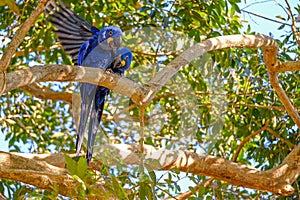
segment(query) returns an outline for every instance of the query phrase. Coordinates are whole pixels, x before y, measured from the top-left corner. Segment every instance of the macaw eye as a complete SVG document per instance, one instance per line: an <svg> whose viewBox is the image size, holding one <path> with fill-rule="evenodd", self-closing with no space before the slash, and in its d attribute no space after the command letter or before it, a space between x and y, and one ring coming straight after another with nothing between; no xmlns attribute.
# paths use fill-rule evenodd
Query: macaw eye
<svg viewBox="0 0 300 200"><path fill-rule="evenodd" d="M114 31L109 31L109 35L112 36L113 32Z"/></svg>
<svg viewBox="0 0 300 200"><path fill-rule="evenodd" d="M125 58L127 60L129 58L128 54Z"/></svg>

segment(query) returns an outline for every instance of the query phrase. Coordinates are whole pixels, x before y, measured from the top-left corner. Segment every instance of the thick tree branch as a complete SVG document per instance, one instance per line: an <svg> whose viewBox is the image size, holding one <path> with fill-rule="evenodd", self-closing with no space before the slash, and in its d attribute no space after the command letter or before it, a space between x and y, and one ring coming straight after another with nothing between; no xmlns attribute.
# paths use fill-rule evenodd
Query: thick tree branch
<svg viewBox="0 0 300 200"><path fill-rule="evenodd" d="M28 85L21 87L21 89L30 93L36 97L46 100L49 99L56 100L60 100L70 104L72 104L72 101L73 95L78 95L68 92L57 92L50 89L51 88L44 87L35 83Z"/></svg>
<svg viewBox="0 0 300 200"><path fill-rule="evenodd" d="M280 62L279 61L280 65L278 65L276 69L273 69L277 71L275 72L284 72L289 71L300 70L300 61L289 61L291 62L286 62L282 63Z"/></svg>
<svg viewBox="0 0 300 200"><path fill-rule="evenodd" d="M291 194L295 191L291 185L298 177L300 169L300 145L295 147L293 150L278 167L266 171L262 171L243 165L238 164L218 157L194 153L189 151L157 149L148 145L144 145L145 159L151 158L158 161L160 165L155 162L152 166L154 170L169 170L177 167L181 171L201 175L213 177L216 179L225 181L231 184L259 190L272 192L276 194L287 195ZM68 174L66 170L62 168L64 161L62 154L47 155L33 155L35 159L27 157L27 154L15 154L2 152L0 155L0 178L7 178L24 182L30 184L35 185L40 188L51 189L54 183L59 184L65 189L74 187L74 180ZM110 144L112 145L103 145L96 150L95 155L96 158L101 159L106 148L111 149L111 153L114 157L118 157L122 159L129 165L139 165L141 157L135 153L140 151L140 145ZM95 161L92 165L96 165ZM64 194L66 193L60 190Z"/></svg>
<svg viewBox="0 0 300 200"><path fill-rule="evenodd" d="M61 194L66 194L66 191L69 191L75 187L75 182L68 173L68 171L62 167L64 166L57 167L58 163L64 162L64 156L61 154L52 155L48 155L49 157L42 155L37 156L40 158L40 156L44 157L44 160L40 159L34 159L30 158L26 155L1 152L0 155L0 177L19 181L36 186L43 189L53 190L54 184L58 186L59 192ZM53 162L52 158L57 162Z"/></svg>
<svg viewBox="0 0 300 200"><path fill-rule="evenodd" d="M0 74L5 72L9 65L12 57L16 51L16 50L23 40L29 30L34 23L36 21L40 14L44 12L45 5L51 0L40 0L34 11L31 14L17 31L15 35L12 39L8 46L5 50L3 55L0 61Z"/></svg>
<svg viewBox="0 0 300 200"><path fill-rule="evenodd" d="M101 68L95 69L95 68L75 66L65 65L50 65L46 66L35 66L28 68L20 70L15 71L7 74L6 77L7 83L5 89L5 93L13 89L26 86L35 82L56 81L72 81L87 82L98 85L98 84L114 90L119 93L123 95L131 97L134 101L138 103L140 96L143 96L143 88L138 84L128 79L119 76L115 74L109 74L104 72Z"/></svg>
<svg viewBox="0 0 300 200"><path fill-rule="evenodd" d="M184 66L191 62L191 61L207 52L220 49L236 47L241 48L247 48L272 47L277 48L277 44L276 41L269 37L264 35L229 35L227 36L222 36L208 39L208 40L198 43L193 46L185 51L177 57L162 70L157 73L150 81L147 85L149 91L142 101L143 104L149 104L156 94L161 88L169 80Z"/></svg>
<svg viewBox="0 0 300 200"><path fill-rule="evenodd" d="M286 110L296 125L300 128L300 117L297 111L286 94L278 80L278 72L281 67L280 66L282 65L280 61L276 59L277 52L277 48L275 47L269 47L267 48L263 48L263 52L264 60L266 64L267 68L269 74L270 82L275 91L283 104L285 106Z"/></svg>
<svg viewBox="0 0 300 200"><path fill-rule="evenodd" d="M123 95L131 97L134 102L141 106L147 106L161 88L169 80L184 66L196 58L209 51L233 47L246 48L244 47L255 48L263 47L264 59L270 75L270 81L275 90L286 109L288 113L299 128L300 126L300 117L284 91L278 82L277 73L282 70L282 63L276 59L277 49L277 45L276 41L269 37L264 35L229 35L209 39L205 41L196 44L185 51L171 62L164 69L160 71L152 78L148 84L141 86L129 80L112 74L108 75L100 69L86 68L75 66L64 65L36 66L26 69L24 69L9 73L6 76L0 77L0 83L7 83L6 88L4 84L2 86L6 92L16 88L30 84L34 82L47 81L74 81L87 82L102 85L118 92ZM288 66L292 65L296 67L294 62Z"/></svg>

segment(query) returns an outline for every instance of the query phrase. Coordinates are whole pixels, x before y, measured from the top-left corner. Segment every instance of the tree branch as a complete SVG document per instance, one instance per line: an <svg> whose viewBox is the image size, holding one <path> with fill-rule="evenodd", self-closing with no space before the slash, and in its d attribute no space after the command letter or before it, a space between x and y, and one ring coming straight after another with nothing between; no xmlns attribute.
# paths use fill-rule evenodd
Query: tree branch
<svg viewBox="0 0 300 200"><path fill-rule="evenodd" d="M238 147L235 153L233 160L233 162L236 162L237 158L239 154L239 153L245 144L252 138L259 134L263 131L267 129L269 124L269 121L267 121L265 125L260 129L247 136L241 143Z"/></svg>
<svg viewBox="0 0 300 200"><path fill-rule="evenodd" d="M288 1L289 0L285 0L286 4L287 4L288 10L290 14L290 16L292 20L292 26L291 26L293 34L295 38L298 45L300 46L300 38L298 32L297 34L296 22L294 17L293 12Z"/></svg>
<svg viewBox="0 0 300 200"><path fill-rule="evenodd" d="M282 68L282 63L276 59L277 49L277 44L275 40L265 35L229 35L209 39L205 41L196 44L177 57L162 70L157 73L149 82L143 86L141 86L136 83L125 78L121 78L113 74L109 75L103 72L103 70L99 69L85 67L85 68L77 66L61 65L37 66L8 73L6 76L0 77L0 82L8 84L2 86L6 92L16 88L30 84L34 82L47 81L72 81L87 82L104 86L116 91L123 95L131 97L134 102L141 106L147 106L152 100L156 94L161 88L164 85L184 66L196 58L209 51L233 47L246 48L244 47L255 48L263 47L264 59L270 75L270 82L291 117L297 126L300 127L300 117L288 98L278 81L277 74ZM294 62L289 64L295 66Z"/></svg>
<svg viewBox="0 0 300 200"><path fill-rule="evenodd" d="M275 131L268 127L266 130L272 134L274 136L279 139L283 142L287 144L291 149L295 147L296 146L289 141L281 137L280 134L276 133Z"/></svg>
<svg viewBox="0 0 300 200"><path fill-rule="evenodd" d="M247 11L243 9L241 9L241 11L251 15L253 15L257 17L265 19L276 23L283 24L289 26L293 26L290 24L286 23L276 20L263 16L249 11Z"/></svg>
<svg viewBox="0 0 300 200"><path fill-rule="evenodd" d="M282 64L279 60L276 59L277 49L278 48L273 47L269 47L267 48L263 48L263 57L266 64L269 75L270 81L271 84L284 106L285 106L286 110L296 125L300 128L300 117L297 111L289 99L278 80L278 73L281 68Z"/></svg>
<svg viewBox="0 0 300 200"><path fill-rule="evenodd" d="M277 73L281 72L292 71L296 70L300 70L300 61L289 61L291 62L287 62L281 63L280 61L280 65L278 65L276 69L273 70L276 70Z"/></svg>
<svg viewBox="0 0 300 200"><path fill-rule="evenodd" d="M61 44L57 42L58 43L56 43L53 45L47 48L44 46L39 46L35 49L30 48L28 52L30 53L33 52L48 50L51 49L62 48L62 45ZM14 58L22 56L24 56L25 52L25 50L23 50L15 52L15 54L13 56Z"/></svg>
<svg viewBox="0 0 300 200"><path fill-rule="evenodd" d="M100 68L95 68L75 66L65 65L49 65L45 66L34 66L29 68L23 69L8 73L6 76L7 83L4 91L7 92L13 89L26 86L35 82L56 81L71 81L88 82L97 85L101 85L113 90L125 96L130 96L134 102L140 102L140 96L143 96L143 88L138 84L130 80L115 74L110 73L110 74L104 72L104 70Z"/></svg>
<svg viewBox="0 0 300 200"><path fill-rule="evenodd" d="M15 35L12 39L7 48L6 48L0 61L0 74L5 72L9 65L13 54L17 51L16 50L23 40L29 30L34 23L36 21L40 14L44 12L45 5L51 0L40 0L34 11L31 14L17 31Z"/></svg>
<svg viewBox="0 0 300 200"><path fill-rule="evenodd" d="M145 85L148 89L149 93L142 99L142 103L148 105L151 101L155 95L167 81L171 78L184 66L191 62L191 61L207 52L220 49L236 47L240 48L244 48L248 47L249 48L270 47L277 48L277 44L276 41L269 37L264 35L229 35L227 36L221 36L209 39L202 42L196 44L185 51L177 57L162 70L157 73L149 82L149 83Z"/></svg>
<svg viewBox="0 0 300 200"><path fill-rule="evenodd" d="M155 162L152 166L154 170L169 170L177 167L181 171L201 175L213 177L216 179L225 181L230 184L259 190L272 192L276 194L285 195L293 194L294 190L291 184L297 179L300 169L300 145L296 146L293 150L278 167L265 171L260 171L256 169L217 157L208 155L198 154L189 151L157 149L149 145L144 145L145 160L151 158L158 161L160 165ZM0 178L7 178L24 182L42 188L51 190L53 185L58 184L62 187L61 194L66 195L65 189L72 189L74 186L74 180L69 176L67 171L63 169L64 157L62 154L46 155L30 155L18 153L8 153L0 152ZM121 158L127 165L139 165L141 157L138 153L140 149L140 145L108 144L97 148L95 152L95 157L101 160L104 153L109 147L113 156ZM92 165L98 164L93 161Z"/></svg>
<svg viewBox="0 0 300 200"><path fill-rule="evenodd" d="M68 92L57 92L50 89L51 88L44 87L35 83L31 84L21 87L21 89L30 93L36 97L42 99L46 100L49 99L56 100L60 100L70 104L72 104L72 99L75 94Z"/></svg>

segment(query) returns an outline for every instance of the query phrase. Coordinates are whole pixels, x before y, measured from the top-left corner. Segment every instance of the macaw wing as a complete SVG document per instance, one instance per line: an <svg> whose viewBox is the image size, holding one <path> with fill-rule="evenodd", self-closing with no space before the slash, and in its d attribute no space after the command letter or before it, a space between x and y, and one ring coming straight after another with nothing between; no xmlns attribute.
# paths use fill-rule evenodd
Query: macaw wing
<svg viewBox="0 0 300 200"><path fill-rule="evenodd" d="M99 31L97 28L91 25L86 21L80 17L74 12L64 5L62 1L59 1L59 5L55 3L55 0L51 0L45 9L46 13L50 15L50 20L53 25L57 28L56 33L64 48L67 54L71 55L73 63L77 65L78 53L82 44L89 39Z"/></svg>
<svg viewBox="0 0 300 200"><path fill-rule="evenodd" d="M79 84L82 102L81 103L80 119L79 124L77 137L76 144L76 153L78 156L84 139L84 135L86 128L87 123L90 116L91 111L94 104L94 98L96 93L96 89L97 87L98 86L87 83L81 83Z"/></svg>
<svg viewBox="0 0 300 200"><path fill-rule="evenodd" d="M89 162L92 156L92 149L94 142L96 133L100 122L104 104L105 97L108 93L109 89L99 86L87 83L81 83L80 86L81 97L82 101L81 106L80 120L79 125L77 137L76 148L76 153L78 156L84 138L84 134L88 120L89 119L90 123L88 133L88 146L87 157ZM99 45L93 48L89 48L93 44L88 41L81 46L79 53L79 59L78 61L80 65L98 68L100 67L106 69L110 65L112 58L112 51L104 51Z"/></svg>
<svg viewBox="0 0 300 200"><path fill-rule="evenodd" d="M105 100L106 96L109 94L110 90L107 88L101 86L97 86L95 97L95 100L91 110L89 127L88 134L88 141L86 158L88 163L91 161L93 152L93 147L95 142L96 134L97 131L100 123L103 111Z"/></svg>
<svg viewBox="0 0 300 200"><path fill-rule="evenodd" d="M100 45L96 46L96 45L89 41L85 43L87 44L83 44L81 48L79 53L80 59L84 59L82 63L80 63L81 65L86 66L97 68L102 68L106 70L110 65L112 61L113 57L113 51L106 51L102 49Z"/></svg>

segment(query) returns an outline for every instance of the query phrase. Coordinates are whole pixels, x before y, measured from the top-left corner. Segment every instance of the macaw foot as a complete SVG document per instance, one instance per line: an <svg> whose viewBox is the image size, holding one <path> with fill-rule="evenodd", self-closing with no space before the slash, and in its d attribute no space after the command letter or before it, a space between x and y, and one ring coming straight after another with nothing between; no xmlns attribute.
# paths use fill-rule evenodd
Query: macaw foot
<svg viewBox="0 0 300 200"><path fill-rule="evenodd" d="M113 73L112 69L108 69L104 72L107 74L109 74Z"/></svg>

